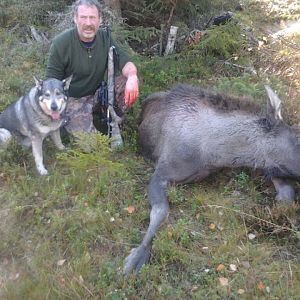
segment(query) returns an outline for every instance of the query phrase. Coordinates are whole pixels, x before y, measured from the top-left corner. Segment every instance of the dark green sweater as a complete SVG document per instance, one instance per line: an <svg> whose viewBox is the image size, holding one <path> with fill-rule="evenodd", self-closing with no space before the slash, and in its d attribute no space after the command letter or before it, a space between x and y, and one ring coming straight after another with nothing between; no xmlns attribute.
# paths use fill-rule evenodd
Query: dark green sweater
<svg viewBox="0 0 300 300"><path fill-rule="evenodd" d="M61 80L73 74L73 76L69 90L69 96L78 98L89 95L93 95L101 82L105 77L107 66L108 51L110 45L108 36L105 30L99 30L97 34L94 42L91 48L86 48L79 38L77 28L73 28L63 32L54 38L50 50L46 72L46 77L48 78L53 77ZM112 39L112 43L116 48L119 59L119 70L121 70L128 61L130 61L126 53L119 48Z"/></svg>

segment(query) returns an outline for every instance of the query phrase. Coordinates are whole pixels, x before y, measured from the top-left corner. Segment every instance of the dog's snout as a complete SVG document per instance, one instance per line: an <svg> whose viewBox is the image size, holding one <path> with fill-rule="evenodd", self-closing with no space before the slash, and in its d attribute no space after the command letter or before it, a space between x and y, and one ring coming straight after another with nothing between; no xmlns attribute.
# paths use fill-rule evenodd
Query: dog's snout
<svg viewBox="0 0 300 300"><path fill-rule="evenodd" d="M52 102L51 105L51 110L53 111L57 111L58 109L58 107L56 103L54 102Z"/></svg>

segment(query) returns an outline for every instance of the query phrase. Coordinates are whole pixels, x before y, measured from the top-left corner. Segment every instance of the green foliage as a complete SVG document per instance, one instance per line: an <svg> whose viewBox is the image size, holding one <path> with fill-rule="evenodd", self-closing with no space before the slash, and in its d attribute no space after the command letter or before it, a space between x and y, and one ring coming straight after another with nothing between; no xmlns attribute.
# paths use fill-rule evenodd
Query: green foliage
<svg viewBox="0 0 300 300"><path fill-rule="evenodd" d="M38 44L26 45L28 44L23 44L17 36L0 30L0 40L4 41L0 45L0 50L1 54L0 59L1 68L2 72L0 74L0 111L2 111L7 105L16 100L23 94L29 90L34 84L33 76L43 78L45 57L45 50L44 45Z"/></svg>
<svg viewBox="0 0 300 300"><path fill-rule="evenodd" d="M231 91L229 92L238 96L246 96L254 99L258 101L262 101L262 99L266 99L266 94L261 82L259 82L257 77L247 74L239 77L230 77L232 78L224 77L220 77L216 85L217 90L222 92L226 92ZM262 105L266 107L266 100L263 100Z"/></svg>
<svg viewBox="0 0 300 300"><path fill-rule="evenodd" d="M177 82L190 82L197 81L196 79L200 78L204 80L212 76L212 70L210 67L210 62L208 58L198 53L190 53L184 52L184 53L167 57L141 58L142 62L138 62L140 75L142 79L141 84L141 99L142 99L151 92L168 89Z"/></svg>
<svg viewBox="0 0 300 300"><path fill-rule="evenodd" d="M246 44L245 38L241 34L241 30L240 26L229 21L227 24L219 26L213 27L207 31L207 34L203 41L196 46L196 48L202 51L207 55L211 55L216 56L222 59L227 59L234 55L237 55L240 51Z"/></svg>
<svg viewBox="0 0 300 300"><path fill-rule="evenodd" d="M121 4L124 16L128 19L131 24L142 23L148 26L158 26L159 29L161 24L166 24L168 19L173 16L170 20L172 22L179 20L193 27L202 26L208 21L210 17L214 16L219 14L221 10L229 10L234 11L235 6L240 2L236 0L228 2L221 0L212 1L206 0L184 0L180 1L162 0L146 0L140 1L136 0L132 1L125 0L121 0ZM171 17L171 10L173 14Z"/></svg>
<svg viewBox="0 0 300 300"><path fill-rule="evenodd" d="M32 25L47 25L49 11L59 11L63 9L67 4L71 4L73 2L69 0L58 1L52 0L45 1L33 0L18 1L20 0L1 0L0 5L0 27L11 27L17 24L22 25L34 24Z"/></svg>
<svg viewBox="0 0 300 300"><path fill-rule="evenodd" d="M17 142L16 139L12 139L9 143L4 149L0 149L0 166L4 167L4 165L15 165L24 166L30 157L30 150L23 149Z"/></svg>
<svg viewBox="0 0 300 300"><path fill-rule="evenodd" d="M125 25L119 29L116 33L118 38L118 40L123 39L127 40L128 42L132 41L140 43L144 42L146 40L150 40L159 36L160 32L161 31L153 27L144 27L140 26L132 28L132 27Z"/></svg>

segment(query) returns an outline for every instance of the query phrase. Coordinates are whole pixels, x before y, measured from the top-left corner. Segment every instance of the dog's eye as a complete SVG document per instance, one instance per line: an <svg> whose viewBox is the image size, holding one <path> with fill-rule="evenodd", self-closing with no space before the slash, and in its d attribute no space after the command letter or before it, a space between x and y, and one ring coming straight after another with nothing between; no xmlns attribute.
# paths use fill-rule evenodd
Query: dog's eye
<svg viewBox="0 0 300 300"><path fill-rule="evenodd" d="M46 97L50 97L50 93L49 92L45 92L45 94L44 94Z"/></svg>

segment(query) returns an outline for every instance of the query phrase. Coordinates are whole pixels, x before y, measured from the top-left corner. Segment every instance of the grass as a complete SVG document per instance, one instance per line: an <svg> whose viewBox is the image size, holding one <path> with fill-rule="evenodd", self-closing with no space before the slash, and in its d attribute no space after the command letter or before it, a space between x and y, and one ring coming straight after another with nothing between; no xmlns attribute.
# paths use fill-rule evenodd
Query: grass
<svg viewBox="0 0 300 300"><path fill-rule="evenodd" d="M0 298L5 300L34 299L219 299L298 299L300 293L299 252L299 207L279 207L274 204L275 189L260 175L246 169L220 172L199 183L170 187L168 194L170 205L170 214L154 240L150 264L145 265L138 276L132 274L126 277L122 273L124 260L132 248L139 244L147 228L149 220L149 207L147 201L147 185L153 170L140 156L136 127L140 108L139 102L128 114L124 130L125 148L118 151L110 151L107 138L99 135L83 135L75 142L69 142L66 152L57 151L48 140L45 146L45 164L51 175L43 178L37 175L31 153L12 142L6 151L0 149ZM298 83L296 76L281 78L287 73L280 61L291 53L293 61L297 56L293 48L286 53L287 45L276 44L255 52L235 48L232 57L244 55L237 63L261 63L262 71L257 76L239 71L224 64L224 57L203 55L203 49L189 48L178 54L166 58L154 57L150 58L136 57L141 76L141 100L151 92L166 89L180 81L204 86L238 95L246 95L265 106L265 94L263 86L267 81L274 86L284 100L284 117L294 124L298 119L297 92L293 89ZM18 97L32 85L32 75L43 75L45 58L37 45L26 47L13 34L0 30L1 67L3 71L0 75L0 105L1 109ZM253 20L267 23L262 10ZM299 184L295 183L297 199L299 203ZM295 62L289 60L286 64L287 69ZM245 10L243 20L250 20ZM271 61L273 69L265 72ZM209 44L206 49L212 49Z"/></svg>

